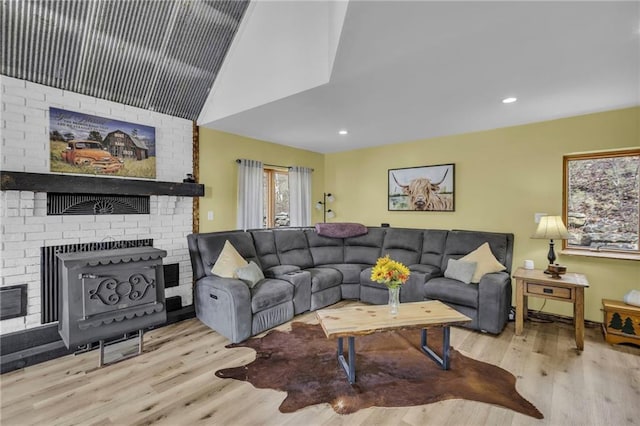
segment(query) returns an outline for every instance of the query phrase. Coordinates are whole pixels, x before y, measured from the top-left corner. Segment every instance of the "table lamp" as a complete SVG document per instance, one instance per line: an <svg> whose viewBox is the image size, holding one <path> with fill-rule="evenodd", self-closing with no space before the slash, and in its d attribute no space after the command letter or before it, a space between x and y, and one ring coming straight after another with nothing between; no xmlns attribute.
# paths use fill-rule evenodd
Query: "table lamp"
<svg viewBox="0 0 640 426"><path fill-rule="evenodd" d="M531 238L540 239L550 239L549 251L547 257L549 262L549 266L545 272L552 275L555 278L559 278L557 271L551 269L554 264L556 257L554 249L554 239L569 239L570 236L560 216L542 216L540 220L537 230Z"/></svg>

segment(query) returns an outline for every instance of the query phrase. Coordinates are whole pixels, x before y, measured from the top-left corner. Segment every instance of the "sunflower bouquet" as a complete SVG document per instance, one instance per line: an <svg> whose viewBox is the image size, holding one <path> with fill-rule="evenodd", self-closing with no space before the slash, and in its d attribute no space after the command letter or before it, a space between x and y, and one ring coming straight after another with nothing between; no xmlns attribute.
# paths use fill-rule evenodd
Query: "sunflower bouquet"
<svg viewBox="0 0 640 426"><path fill-rule="evenodd" d="M376 263L372 270L371 276L371 280L383 284L390 288L397 288L406 282L409 277L410 273L409 269L405 265L400 262L390 259L389 254L384 257L378 258Z"/></svg>

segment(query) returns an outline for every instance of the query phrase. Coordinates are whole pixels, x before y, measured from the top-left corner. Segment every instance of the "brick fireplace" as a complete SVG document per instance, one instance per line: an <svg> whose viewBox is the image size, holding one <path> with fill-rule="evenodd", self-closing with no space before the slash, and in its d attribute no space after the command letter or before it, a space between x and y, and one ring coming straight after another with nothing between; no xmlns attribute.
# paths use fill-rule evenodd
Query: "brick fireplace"
<svg viewBox="0 0 640 426"><path fill-rule="evenodd" d="M192 275L185 236L193 231L193 195L169 190L193 170L192 146L193 140L193 125L191 121L78 94L0 75L0 87L3 97L0 156L3 184L0 199L2 245L0 249L0 289L26 285L26 314L0 320L0 335L4 337L18 333L32 331L37 334L42 327L41 260L41 248L48 246L93 243L108 241L152 239L154 247L166 251L165 264L177 264L178 285L165 289L165 298L179 297L182 307L192 305ZM109 187L129 180L128 188L137 188L146 183L155 184L155 191L132 194L149 196L148 211L138 214L75 214L69 215L47 214L47 192L65 192L76 183L66 180L72 175L56 175L49 172L49 107L55 107L123 120L129 120L156 127L156 181L142 181L109 177L73 176L76 182L90 179L92 192L116 195L123 194L118 190L109 191ZM34 174L47 177L52 190L28 185L6 185L6 177L15 173L19 176Z"/></svg>

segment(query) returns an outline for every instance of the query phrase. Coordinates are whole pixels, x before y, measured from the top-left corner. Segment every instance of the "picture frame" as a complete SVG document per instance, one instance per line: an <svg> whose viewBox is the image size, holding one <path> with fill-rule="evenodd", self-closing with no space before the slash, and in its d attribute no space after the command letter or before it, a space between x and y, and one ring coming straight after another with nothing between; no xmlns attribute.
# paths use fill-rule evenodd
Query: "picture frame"
<svg viewBox="0 0 640 426"><path fill-rule="evenodd" d="M455 211L455 163L432 165L393 169L388 169L388 211L426 211L451 212Z"/></svg>
<svg viewBox="0 0 640 426"><path fill-rule="evenodd" d="M57 108L49 107L50 172L59 173L70 173L90 175L129 177L148 179L156 179L156 136L154 127Z"/></svg>

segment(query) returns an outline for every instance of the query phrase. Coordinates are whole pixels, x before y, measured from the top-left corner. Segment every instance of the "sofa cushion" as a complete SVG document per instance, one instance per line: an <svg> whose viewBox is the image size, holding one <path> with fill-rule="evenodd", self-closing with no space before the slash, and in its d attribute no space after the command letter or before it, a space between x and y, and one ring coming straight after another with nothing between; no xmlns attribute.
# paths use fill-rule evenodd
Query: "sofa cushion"
<svg viewBox="0 0 640 426"><path fill-rule="evenodd" d="M291 284L283 280L266 278L266 279L260 281L256 286L251 289L251 304L252 312L256 313L293 299L294 288Z"/></svg>
<svg viewBox="0 0 640 426"><path fill-rule="evenodd" d="M249 233L241 231L230 231L232 232L209 233L194 235L190 236L194 239L190 244L190 254L198 256L202 263L203 270L200 272L199 265L195 277L197 279L202 278L201 272L209 276L213 275L211 270L223 249L226 241L229 241L238 252L245 260L249 261L254 260L260 267L261 265L256 254L253 239Z"/></svg>
<svg viewBox="0 0 640 426"><path fill-rule="evenodd" d="M330 238L318 235L315 230L305 230L304 232L308 242L310 252L313 260L314 266L330 264L339 264L344 262L343 240L340 238Z"/></svg>
<svg viewBox="0 0 640 426"><path fill-rule="evenodd" d="M378 258L381 257L381 248L383 243L385 232L385 228L368 228L368 233L365 235L354 237L344 239L344 263L368 264L371 265L375 264Z"/></svg>
<svg viewBox="0 0 640 426"><path fill-rule="evenodd" d="M444 273L444 277L458 280L467 284L471 283L472 279L477 268L477 262L466 261L460 260L449 259L447 268Z"/></svg>
<svg viewBox="0 0 640 426"><path fill-rule="evenodd" d="M262 271L255 262L252 261L247 265L236 269L236 273L237 277L243 281L251 288L252 288L261 280L265 278L265 277Z"/></svg>
<svg viewBox="0 0 640 426"><path fill-rule="evenodd" d="M500 263L506 267L507 272L510 272L513 244L513 234L485 232L477 231L465 231L455 230L448 233L442 259L441 268L445 270L449 258L458 259L468 254L486 242L490 247L493 254Z"/></svg>
<svg viewBox="0 0 640 426"><path fill-rule="evenodd" d="M425 278L425 281L432 278L438 277L443 275L443 274L439 266L420 264L408 265L408 267L412 274L417 273L424 274Z"/></svg>
<svg viewBox="0 0 640 426"><path fill-rule="evenodd" d="M360 284L360 275L361 271L367 268L371 267L371 265L363 264L328 264L320 266L326 268L330 268L337 269L342 275L342 283L347 284Z"/></svg>
<svg viewBox="0 0 640 426"><path fill-rule="evenodd" d="M248 265L247 261L242 257L231 243L227 240L224 244L223 248L211 270L212 273L221 277L228 278L238 278L237 271L240 268Z"/></svg>
<svg viewBox="0 0 640 426"><path fill-rule="evenodd" d="M419 263L422 254L423 234L423 230L413 229L403 229L391 228L386 231L381 252L381 256L389 255L391 259L407 265Z"/></svg>
<svg viewBox="0 0 640 426"><path fill-rule="evenodd" d="M274 233L272 230L257 230L251 232L254 240L256 253L264 270L280 264L276 249Z"/></svg>
<svg viewBox="0 0 640 426"><path fill-rule="evenodd" d="M330 268L326 268L312 268L306 269L311 275L311 289L312 293L327 289L333 287L339 286L342 282L342 274L338 270Z"/></svg>
<svg viewBox="0 0 640 426"><path fill-rule="evenodd" d="M302 230L296 229L281 229L274 233L276 247L280 264L296 265L303 269L313 267L313 260L310 253L306 236Z"/></svg>
<svg viewBox="0 0 640 426"><path fill-rule="evenodd" d="M484 243L474 251L463 257L459 260L469 262L475 262L477 266L472 277L471 282L475 283L479 283L480 279L487 273L500 272L506 270L505 266L498 262L492 253L488 243Z"/></svg>
<svg viewBox="0 0 640 426"><path fill-rule="evenodd" d="M424 286L425 292L425 297L427 298L469 307L478 308L478 303L479 293L478 286L466 284L460 281L448 278L440 277L428 281Z"/></svg>
<svg viewBox="0 0 640 426"><path fill-rule="evenodd" d="M421 258L419 263L422 264L438 266L440 268L448 231L444 230L424 230L423 234L422 251Z"/></svg>

